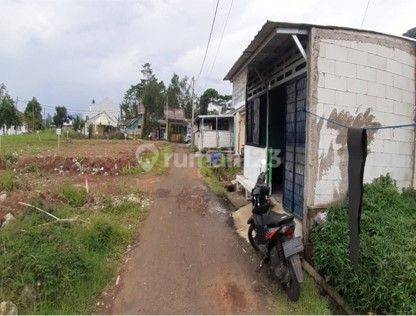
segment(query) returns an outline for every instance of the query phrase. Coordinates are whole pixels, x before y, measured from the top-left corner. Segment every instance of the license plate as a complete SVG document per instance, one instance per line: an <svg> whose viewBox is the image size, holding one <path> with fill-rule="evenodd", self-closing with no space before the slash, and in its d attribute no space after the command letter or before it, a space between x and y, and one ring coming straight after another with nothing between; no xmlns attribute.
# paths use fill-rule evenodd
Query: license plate
<svg viewBox="0 0 416 316"><path fill-rule="evenodd" d="M302 252L304 248L301 239L301 237L296 237L292 239L284 242L282 243L285 257L287 258L297 253L298 253Z"/></svg>

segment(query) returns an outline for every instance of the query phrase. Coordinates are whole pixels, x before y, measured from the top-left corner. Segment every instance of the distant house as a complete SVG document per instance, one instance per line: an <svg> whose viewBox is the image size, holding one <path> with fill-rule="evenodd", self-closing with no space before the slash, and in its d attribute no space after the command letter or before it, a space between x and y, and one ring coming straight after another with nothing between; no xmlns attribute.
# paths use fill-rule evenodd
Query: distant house
<svg viewBox="0 0 416 316"><path fill-rule="evenodd" d="M120 126L121 132L126 134L127 136L134 137L141 137L143 119L142 115L138 117L124 120L120 122Z"/></svg>
<svg viewBox="0 0 416 316"><path fill-rule="evenodd" d="M84 134L95 137L103 137L110 136L114 134L119 131L117 121L111 117L105 112L101 112L86 120L84 128Z"/></svg>
<svg viewBox="0 0 416 316"><path fill-rule="evenodd" d="M196 118L195 122L197 126L197 130L195 133L195 145L199 150L220 149L227 149L231 150L234 149L234 116L233 112L228 114L208 115L200 115Z"/></svg>
<svg viewBox="0 0 416 316"><path fill-rule="evenodd" d="M134 113L135 117L127 119L121 119L119 123L120 128L122 133L126 134L127 136L134 137L141 137L142 135L142 128L144 113L144 108L143 104L139 101L136 108Z"/></svg>
<svg viewBox="0 0 416 316"><path fill-rule="evenodd" d="M89 135L95 137L104 137L111 136L118 132L119 132L118 123L118 115L119 117L118 107L114 105L114 104L110 98L105 98L91 109L91 111L85 116L86 122L84 128L84 134Z"/></svg>
<svg viewBox="0 0 416 316"><path fill-rule="evenodd" d="M26 123L22 123L24 124L21 126L13 126L8 129L7 129L5 125L3 128L0 128L0 135L18 135L26 133L28 133L28 128Z"/></svg>
<svg viewBox="0 0 416 316"><path fill-rule="evenodd" d="M164 113L165 119L158 120L158 124L157 139L165 139L174 142L183 142L188 130L189 123L186 119L183 110L178 108L179 109L173 109L165 110Z"/></svg>

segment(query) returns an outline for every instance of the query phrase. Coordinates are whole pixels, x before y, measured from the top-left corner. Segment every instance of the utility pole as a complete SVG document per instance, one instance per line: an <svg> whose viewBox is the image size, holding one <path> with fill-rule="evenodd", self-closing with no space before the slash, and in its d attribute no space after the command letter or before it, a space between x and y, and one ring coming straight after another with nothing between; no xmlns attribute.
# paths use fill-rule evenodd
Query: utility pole
<svg viewBox="0 0 416 316"><path fill-rule="evenodd" d="M191 120L191 148L195 147L194 146L194 111L194 77L192 77L192 89L191 106L192 111Z"/></svg>

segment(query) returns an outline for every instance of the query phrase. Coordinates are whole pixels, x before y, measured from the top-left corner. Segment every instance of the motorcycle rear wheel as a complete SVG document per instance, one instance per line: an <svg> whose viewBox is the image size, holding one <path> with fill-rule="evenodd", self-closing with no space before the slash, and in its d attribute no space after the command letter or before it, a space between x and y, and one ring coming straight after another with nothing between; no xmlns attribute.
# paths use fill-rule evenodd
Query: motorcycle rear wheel
<svg viewBox="0 0 416 316"><path fill-rule="evenodd" d="M252 222L249 227L248 230L248 238L250 243L255 250L259 251L259 247L256 238L256 233L255 226Z"/></svg>
<svg viewBox="0 0 416 316"><path fill-rule="evenodd" d="M300 284L297 279L294 271L293 270L292 266L289 266L289 281L283 285L285 291L287 296L288 296L289 300L296 302L299 298L300 296Z"/></svg>

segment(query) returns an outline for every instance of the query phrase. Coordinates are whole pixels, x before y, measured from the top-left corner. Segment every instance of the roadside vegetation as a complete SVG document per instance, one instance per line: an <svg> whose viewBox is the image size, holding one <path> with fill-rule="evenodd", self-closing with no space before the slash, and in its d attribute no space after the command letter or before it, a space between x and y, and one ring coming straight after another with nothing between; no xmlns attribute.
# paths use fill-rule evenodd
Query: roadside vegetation
<svg viewBox="0 0 416 316"><path fill-rule="evenodd" d="M19 155L23 153L32 153L34 154L39 153L46 149L50 149L57 146L57 137L54 131L50 130L45 130L38 133L25 134L17 135L9 135L1 136L0 154L4 157L8 158L6 157L13 155Z"/></svg>
<svg viewBox="0 0 416 316"><path fill-rule="evenodd" d="M84 188L67 185L56 190L61 202L52 203L42 198L31 201L33 205L61 219L72 219L61 222L36 209L29 207L17 215L15 220L0 230L0 236L2 252L2 269L0 269L0 296L3 301L10 301L17 305L20 314L89 314L95 311L95 304L103 289L115 275L120 257L131 242L146 212L147 202L144 196L139 192L111 198L101 197L89 197ZM95 200L94 204L87 202L88 198Z"/></svg>
<svg viewBox="0 0 416 316"><path fill-rule="evenodd" d="M394 181L388 176L383 176L364 186L363 208L361 218L360 249L361 257L360 261L356 266L352 266L349 260L348 253L349 238L348 231L348 209L346 204L332 207L328 210L327 222L316 229L312 235L314 249L313 260L315 265L322 274L326 276L330 283L344 298L347 302L357 313L392 314L416 314L416 190L408 189L399 192Z"/></svg>
<svg viewBox="0 0 416 316"><path fill-rule="evenodd" d="M227 192L227 186L231 185L231 181L235 179L236 175L241 172L241 168L232 165L232 162L230 161L223 155L217 165L212 165L209 157L205 156L202 158L201 163L200 171L204 178L209 188L216 194L220 196L224 196Z"/></svg>
<svg viewBox="0 0 416 316"><path fill-rule="evenodd" d="M296 303L289 300L284 292L280 290L276 293L277 299L277 307L275 311L276 314L285 315L295 314L296 315L328 315L332 314L330 309L328 300L321 296L318 288L312 278L305 274L305 280L301 287L301 294L299 299Z"/></svg>
<svg viewBox="0 0 416 316"><path fill-rule="evenodd" d="M172 157L173 149L172 144L165 142L160 144L158 152L153 152L149 151L143 154L139 159L139 164L132 166L127 166L122 169L122 174L127 175L135 175L147 172L150 172L156 175L162 175L167 169L169 161ZM145 170L142 165L147 165L151 166L150 170Z"/></svg>
<svg viewBox="0 0 416 316"><path fill-rule="evenodd" d="M6 191L10 192L11 191L17 187L17 183L15 175L15 172L11 170L7 170L0 174L0 191Z"/></svg>

